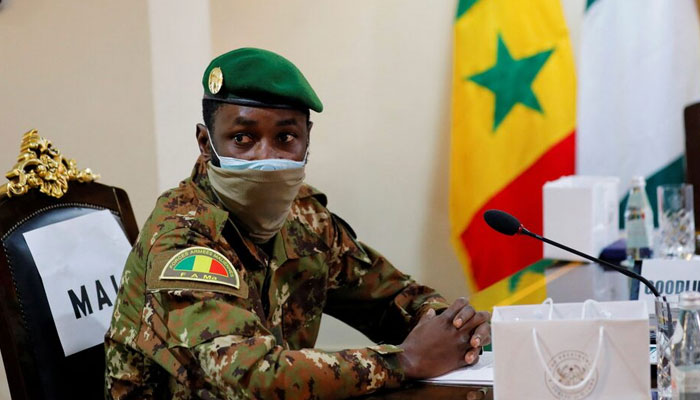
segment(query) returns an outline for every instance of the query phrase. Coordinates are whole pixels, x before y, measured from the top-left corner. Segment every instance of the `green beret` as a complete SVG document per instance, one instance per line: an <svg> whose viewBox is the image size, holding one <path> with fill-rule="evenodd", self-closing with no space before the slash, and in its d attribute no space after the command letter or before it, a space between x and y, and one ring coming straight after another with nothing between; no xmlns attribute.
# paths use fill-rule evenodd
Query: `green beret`
<svg viewBox="0 0 700 400"><path fill-rule="evenodd" d="M275 53L265 50L253 48L240 48L216 57L206 69L202 81L204 89L204 98L235 104L258 107L310 109L320 113L323 108L322 103L306 79L296 66L283 57Z"/></svg>

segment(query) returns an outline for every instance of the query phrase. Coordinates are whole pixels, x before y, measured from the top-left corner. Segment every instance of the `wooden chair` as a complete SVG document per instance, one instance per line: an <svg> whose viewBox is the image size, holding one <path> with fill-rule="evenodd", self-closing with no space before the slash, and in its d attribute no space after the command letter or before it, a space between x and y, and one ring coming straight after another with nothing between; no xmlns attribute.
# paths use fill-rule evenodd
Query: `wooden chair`
<svg viewBox="0 0 700 400"><path fill-rule="evenodd" d="M119 222L129 243L133 244L138 234L138 229L127 195L123 190L93 182L98 177L88 169L83 171L77 169L75 161L66 159L46 140L40 137L36 131L29 131L23 137L18 162L6 176L10 181L0 188L0 239L3 243L0 258L0 348L12 399L103 398L105 359L102 343L66 357L63 350L49 305L42 280L22 233L100 210L109 210Z"/></svg>

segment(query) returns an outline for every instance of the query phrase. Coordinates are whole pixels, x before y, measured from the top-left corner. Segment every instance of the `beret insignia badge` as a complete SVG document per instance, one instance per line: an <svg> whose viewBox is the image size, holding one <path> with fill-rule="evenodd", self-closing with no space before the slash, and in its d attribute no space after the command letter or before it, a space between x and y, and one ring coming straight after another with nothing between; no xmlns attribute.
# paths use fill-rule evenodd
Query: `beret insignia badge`
<svg viewBox="0 0 700 400"><path fill-rule="evenodd" d="M220 253L211 249L203 247L192 247L180 251L171 258L161 272L160 279L169 280L178 280L193 281L212 284L219 284L229 286L239 290L240 287L240 280L237 272L233 267L230 261Z"/></svg>
<svg viewBox="0 0 700 400"><path fill-rule="evenodd" d="M217 94L220 90L222 86L223 82L223 75L222 70L218 67L214 67L211 71L209 75L208 84L209 91L213 94Z"/></svg>

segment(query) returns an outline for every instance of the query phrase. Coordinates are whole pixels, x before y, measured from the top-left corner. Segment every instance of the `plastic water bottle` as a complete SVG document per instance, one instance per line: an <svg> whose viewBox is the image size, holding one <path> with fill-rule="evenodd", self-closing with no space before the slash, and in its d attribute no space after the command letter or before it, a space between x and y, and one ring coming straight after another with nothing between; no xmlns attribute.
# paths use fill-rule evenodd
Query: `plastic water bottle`
<svg viewBox="0 0 700 400"><path fill-rule="evenodd" d="M645 189L646 183L644 177L635 177L633 180L624 214L625 222L625 229L627 237L627 256L632 262L651 257L652 250L653 226L653 212Z"/></svg>
<svg viewBox="0 0 700 400"><path fill-rule="evenodd" d="M671 363L671 376L673 399L688 400L696 400L700 398L700 292L682 292L679 298L679 310L678 323L671 339L672 358Z"/></svg>

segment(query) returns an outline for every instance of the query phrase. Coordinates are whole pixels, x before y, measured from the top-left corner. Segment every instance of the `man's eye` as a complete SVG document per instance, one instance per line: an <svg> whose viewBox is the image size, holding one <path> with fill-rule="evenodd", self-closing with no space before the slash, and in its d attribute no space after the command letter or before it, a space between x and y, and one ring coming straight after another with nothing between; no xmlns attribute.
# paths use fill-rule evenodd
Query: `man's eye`
<svg viewBox="0 0 700 400"><path fill-rule="evenodd" d="M282 143L288 143L292 141L296 138L296 135L295 135L291 133L280 133L278 136L278 140Z"/></svg>
<svg viewBox="0 0 700 400"><path fill-rule="evenodd" d="M252 139L246 134L236 134L233 138L233 140L236 144L241 145L248 144L252 142Z"/></svg>

